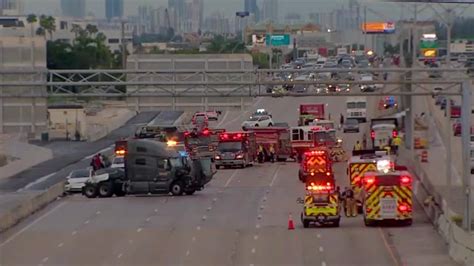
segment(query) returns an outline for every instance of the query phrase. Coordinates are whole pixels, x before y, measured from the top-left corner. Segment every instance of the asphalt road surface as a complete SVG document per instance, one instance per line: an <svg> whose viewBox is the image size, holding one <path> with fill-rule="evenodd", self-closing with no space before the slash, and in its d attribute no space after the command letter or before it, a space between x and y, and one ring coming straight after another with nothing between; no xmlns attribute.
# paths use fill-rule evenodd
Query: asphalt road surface
<svg viewBox="0 0 474 266"><path fill-rule="evenodd" d="M296 203L296 198L304 196L304 188L297 178L298 165L294 162L268 163L244 169L221 169L206 189L191 196L174 197L168 196L130 197L101 199L89 199L76 195L57 201L46 209L18 225L0 238L0 265L322 265L456 265L449 259L446 246L426 218L420 206L415 206L414 223L411 227L364 227L362 217L350 218L342 217L340 228L314 228L304 229L299 221L302 206ZM302 102L325 102L334 119L338 120L339 114L344 112L345 97L307 97L303 98L256 99L253 108L265 108L272 112L276 122L289 122L291 126L296 124L298 104ZM250 111L244 114L230 113L224 115L225 120L217 123L222 128L237 129ZM334 166L338 186L344 187L348 183L345 163L339 163ZM346 147L349 151L362 133L342 134ZM296 224L296 230L286 230L290 214Z"/></svg>

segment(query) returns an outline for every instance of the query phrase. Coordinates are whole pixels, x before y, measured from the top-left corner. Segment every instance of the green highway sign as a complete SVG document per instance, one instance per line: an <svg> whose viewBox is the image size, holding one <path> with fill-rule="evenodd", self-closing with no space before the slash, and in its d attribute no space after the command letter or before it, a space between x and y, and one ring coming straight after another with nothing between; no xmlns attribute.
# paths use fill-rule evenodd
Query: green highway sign
<svg viewBox="0 0 474 266"><path fill-rule="evenodd" d="M289 34L278 34L270 35L272 34L267 34L266 37L266 46L286 46L290 45L290 38Z"/></svg>
<svg viewBox="0 0 474 266"><path fill-rule="evenodd" d="M423 49L439 48L438 44L435 40L431 41L421 40L420 43L420 48Z"/></svg>

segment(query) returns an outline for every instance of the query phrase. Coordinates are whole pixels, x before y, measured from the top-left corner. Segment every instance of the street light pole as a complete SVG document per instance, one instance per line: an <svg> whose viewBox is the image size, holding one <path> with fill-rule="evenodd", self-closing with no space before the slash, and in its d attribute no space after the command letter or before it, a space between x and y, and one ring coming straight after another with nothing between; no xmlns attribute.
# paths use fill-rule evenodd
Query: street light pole
<svg viewBox="0 0 474 266"><path fill-rule="evenodd" d="M471 197L471 185L470 152L470 133L471 125L470 121L471 111L471 98L472 94L471 89L471 83L469 80L463 82L462 87L462 94L461 117L461 128L462 150L463 167L462 176L465 200L463 223L463 227L467 232L471 231Z"/></svg>

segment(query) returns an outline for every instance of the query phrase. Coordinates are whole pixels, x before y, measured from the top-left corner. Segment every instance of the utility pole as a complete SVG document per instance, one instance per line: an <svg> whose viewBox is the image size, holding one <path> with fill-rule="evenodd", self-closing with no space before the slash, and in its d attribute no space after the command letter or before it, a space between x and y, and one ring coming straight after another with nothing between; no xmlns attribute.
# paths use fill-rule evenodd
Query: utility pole
<svg viewBox="0 0 474 266"><path fill-rule="evenodd" d="M367 8L368 7L364 6L364 25L363 29L364 35L364 47L365 51L369 50L367 48L367 34L366 30L367 16Z"/></svg>
<svg viewBox="0 0 474 266"><path fill-rule="evenodd" d="M122 64L122 68L125 69L126 69L127 59L127 47L125 35L125 21L122 20L121 25L121 40Z"/></svg>

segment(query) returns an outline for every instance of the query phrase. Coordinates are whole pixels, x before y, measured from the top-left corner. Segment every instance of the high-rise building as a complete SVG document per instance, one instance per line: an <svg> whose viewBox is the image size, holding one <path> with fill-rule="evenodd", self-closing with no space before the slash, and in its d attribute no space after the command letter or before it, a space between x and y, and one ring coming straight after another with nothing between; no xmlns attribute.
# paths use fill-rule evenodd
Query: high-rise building
<svg viewBox="0 0 474 266"><path fill-rule="evenodd" d="M23 15L23 0L0 0L0 15L5 16L16 16Z"/></svg>
<svg viewBox="0 0 474 266"><path fill-rule="evenodd" d="M245 0L244 3L244 11L248 11L249 13L254 15L256 23L257 22L259 21L259 10L257 4L257 0Z"/></svg>
<svg viewBox="0 0 474 266"><path fill-rule="evenodd" d="M68 17L83 18L85 15L85 0L61 0L60 4L61 6L62 16Z"/></svg>
<svg viewBox="0 0 474 266"><path fill-rule="evenodd" d="M186 0L185 5L185 13L186 15L184 19L184 31L187 32L197 32L202 29L203 17L203 0Z"/></svg>
<svg viewBox="0 0 474 266"><path fill-rule="evenodd" d="M262 9L262 19L267 21L271 21L274 23L278 21L278 0L263 0Z"/></svg>
<svg viewBox="0 0 474 266"><path fill-rule="evenodd" d="M171 26L175 31L176 32L183 32L184 30L184 21L186 20L185 11L185 0L168 0L168 10L171 22Z"/></svg>
<svg viewBox="0 0 474 266"><path fill-rule="evenodd" d="M109 21L110 20L114 18L122 18L124 14L124 7L123 0L106 0L105 3L106 17Z"/></svg>
<svg viewBox="0 0 474 266"><path fill-rule="evenodd" d="M205 22L204 20L203 28L207 31L214 33L221 34L226 34L231 33L230 27L230 23L229 19L225 17L223 13L217 12L213 12L210 16L206 17Z"/></svg>

